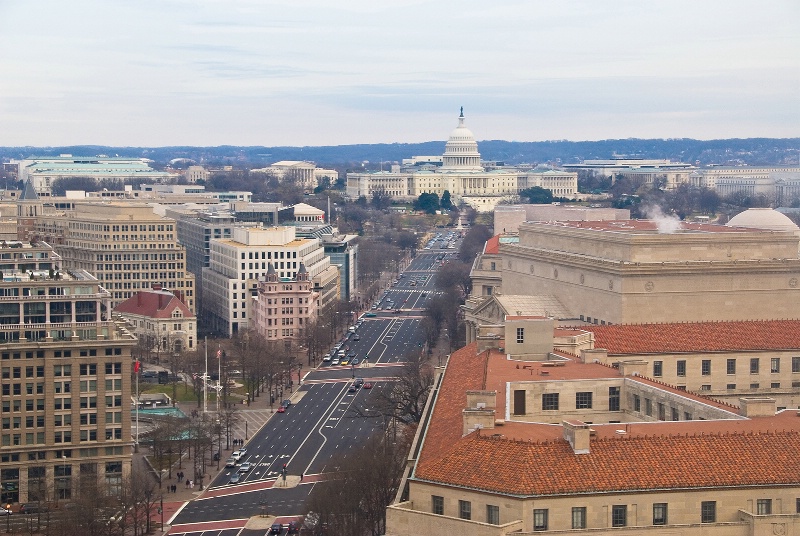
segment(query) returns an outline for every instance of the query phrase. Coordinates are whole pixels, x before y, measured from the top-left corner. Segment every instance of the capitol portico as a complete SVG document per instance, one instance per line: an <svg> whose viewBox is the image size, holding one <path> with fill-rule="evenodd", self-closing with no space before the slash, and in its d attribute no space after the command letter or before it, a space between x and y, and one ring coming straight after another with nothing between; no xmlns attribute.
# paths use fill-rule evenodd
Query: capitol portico
<svg viewBox="0 0 800 536"><path fill-rule="evenodd" d="M520 190L534 186L550 189L557 197L572 197L577 191L577 173L568 172L535 170L529 171L510 166L500 166L487 170L482 164L474 134L465 125L465 119L462 107L458 122L458 126L451 132L442 157L416 157L404 162L404 166L388 171L357 173L347 173L347 194L349 198L356 199L362 196L369 198L379 192L401 201L412 201L424 193L435 193L441 198L444 192L448 191L454 204L465 203L480 211L491 211L500 201L514 200Z"/></svg>

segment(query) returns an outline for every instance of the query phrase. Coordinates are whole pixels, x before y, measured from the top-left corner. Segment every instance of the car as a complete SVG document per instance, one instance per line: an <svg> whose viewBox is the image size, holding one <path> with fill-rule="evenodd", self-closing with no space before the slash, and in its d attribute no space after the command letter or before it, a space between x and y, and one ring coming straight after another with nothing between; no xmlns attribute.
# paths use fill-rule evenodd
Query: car
<svg viewBox="0 0 800 536"><path fill-rule="evenodd" d="M271 525L270 534L281 534L283 527L281 523L275 523Z"/></svg>
<svg viewBox="0 0 800 536"><path fill-rule="evenodd" d="M393 311L393 314L398 314L402 312L403 311L399 308L395 308Z"/></svg>
<svg viewBox="0 0 800 536"><path fill-rule="evenodd" d="M357 389L357 388L355 384L351 384L348 389L348 392L351 393L355 393Z"/></svg>
<svg viewBox="0 0 800 536"><path fill-rule="evenodd" d="M354 385L360 386L364 384L364 378L360 377L358 378L356 378L354 382L356 384Z"/></svg>
<svg viewBox="0 0 800 536"><path fill-rule="evenodd" d="M372 388L372 384L369 382L368 382L363 385L363 389L370 389Z"/></svg>
<svg viewBox="0 0 800 536"><path fill-rule="evenodd" d="M331 355L329 354L325 354L322 359L323 362L330 362L331 360Z"/></svg>
<svg viewBox="0 0 800 536"><path fill-rule="evenodd" d="M231 457L227 459L225 466L228 467L235 467L238 461L238 459L233 457Z"/></svg>
<svg viewBox="0 0 800 536"><path fill-rule="evenodd" d="M245 462L238 468L237 472L242 474L245 473L249 472L252 468L252 466L249 462Z"/></svg>
<svg viewBox="0 0 800 536"><path fill-rule="evenodd" d="M19 512L21 514L36 514L48 512L49 508L44 504L30 503L26 503L21 505Z"/></svg>
<svg viewBox="0 0 800 536"><path fill-rule="evenodd" d="M349 352L347 355L348 358L351 359L355 357L356 355L356 353L354 352Z"/></svg>
<svg viewBox="0 0 800 536"><path fill-rule="evenodd" d="M377 304L373 304L371 308L373 310L377 309L378 307L378 305Z"/></svg>
<svg viewBox="0 0 800 536"><path fill-rule="evenodd" d="M370 317L370 318L378 316L377 315L377 314L369 312L364 314L365 317Z"/></svg>
<svg viewBox="0 0 800 536"><path fill-rule="evenodd" d="M359 365L359 359L355 358L349 363L354 366Z"/></svg>
<svg viewBox="0 0 800 536"><path fill-rule="evenodd" d="M0 508L0 515L11 515L12 513L12 511L8 509L1 507Z"/></svg>
<svg viewBox="0 0 800 536"><path fill-rule="evenodd" d="M353 338L354 341L360 341L360 336L357 334L355 334Z"/></svg>
<svg viewBox="0 0 800 536"><path fill-rule="evenodd" d="M332 365L339 365L340 363L340 361L337 357L335 360L334 358L331 362Z"/></svg>
<svg viewBox="0 0 800 536"><path fill-rule="evenodd" d="M299 532L300 528L300 522L298 521L293 520L291 521L290 521L287 527L287 534L292 535L292 534L296 534Z"/></svg>
<svg viewBox="0 0 800 536"><path fill-rule="evenodd" d="M292 404L291 400L289 399L284 399L281 403L282 406L286 408L289 408Z"/></svg>
<svg viewBox="0 0 800 536"><path fill-rule="evenodd" d="M286 410L286 408L282 405L278 407L276 411L280 413L284 413Z"/></svg>
<svg viewBox="0 0 800 536"><path fill-rule="evenodd" d="M346 357L340 361L340 365L341 365L345 366L349 364L349 358Z"/></svg>
<svg viewBox="0 0 800 536"><path fill-rule="evenodd" d="M214 460L212 461L217 461L221 459L221 455L220 451L216 451L213 455L212 459Z"/></svg>
<svg viewBox="0 0 800 536"><path fill-rule="evenodd" d="M229 483L230 484L235 484L239 483L241 479L241 475L237 472L238 473L234 473L230 476Z"/></svg>

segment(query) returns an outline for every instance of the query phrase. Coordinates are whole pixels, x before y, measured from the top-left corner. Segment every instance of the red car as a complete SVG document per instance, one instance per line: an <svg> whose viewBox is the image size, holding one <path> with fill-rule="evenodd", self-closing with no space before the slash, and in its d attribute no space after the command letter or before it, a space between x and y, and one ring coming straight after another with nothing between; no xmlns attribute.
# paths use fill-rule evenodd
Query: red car
<svg viewBox="0 0 800 536"><path fill-rule="evenodd" d="M362 388L365 389L371 389L372 385L372 384L368 382L364 384Z"/></svg>
<svg viewBox="0 0 800 536"><path fill-rule="evenodd" d="M286 408L283 406L279 406L277 410L277 412L282 413L286 411Z"/></svg>

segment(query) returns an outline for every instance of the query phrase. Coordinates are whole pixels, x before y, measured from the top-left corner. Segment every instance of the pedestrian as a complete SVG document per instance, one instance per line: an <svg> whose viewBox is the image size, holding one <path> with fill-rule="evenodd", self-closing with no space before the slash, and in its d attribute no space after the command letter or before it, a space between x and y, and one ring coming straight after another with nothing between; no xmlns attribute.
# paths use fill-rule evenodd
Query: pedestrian
<svg viewBox="0 0 800 536"><path fill-rule="evenodd" d="M187 480L186 479L185 484L186 489L189 489L190 482L191 481Z"/></svg>
<svg viewBox="0 0 800 536"><path fill-rule="evenodd" d="M194 488L194 482L193 480L189 480L191 490L192 489Z"/></svg>
<svg viewBox="0 0 800 536"><path fill-rule="evenodd" d="M173 493L177 493L177 485L173 485L172 487Z"/></svg>
<svg viewBox="0 0 800 536"><path fill-rule="evenodd" d="M305 473L301 472L300 479L301 483L303 480L304 474Z"/></svg>

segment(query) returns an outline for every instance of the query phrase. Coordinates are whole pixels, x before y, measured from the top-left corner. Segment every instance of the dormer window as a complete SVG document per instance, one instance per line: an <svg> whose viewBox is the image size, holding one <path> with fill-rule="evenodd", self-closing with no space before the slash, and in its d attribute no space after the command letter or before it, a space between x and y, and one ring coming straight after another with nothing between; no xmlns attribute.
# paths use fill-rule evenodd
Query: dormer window
<svg viewBox="0 0 800 536"><path fill-rule="evenodd" d="M182 318L182 313L179 309L175 309L172 315L172 318Z"/></svg>

